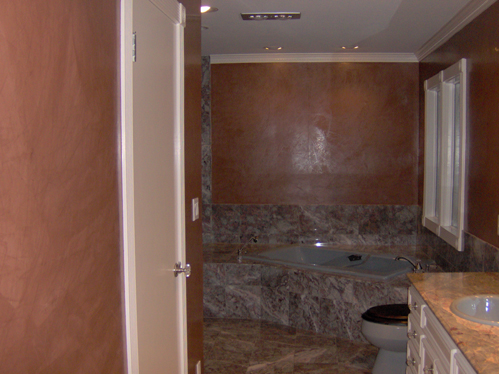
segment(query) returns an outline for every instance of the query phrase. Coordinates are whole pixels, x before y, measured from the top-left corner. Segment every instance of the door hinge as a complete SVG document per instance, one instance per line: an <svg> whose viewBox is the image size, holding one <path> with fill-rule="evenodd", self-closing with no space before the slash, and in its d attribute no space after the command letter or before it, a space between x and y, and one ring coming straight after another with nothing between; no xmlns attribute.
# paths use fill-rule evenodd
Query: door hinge
<svg viewBox="0 0 499 374"><path fill-rule="evenodd" d="M182 263L181 262L177 262L174 266L174 270L173 270L175 278L176 276L177 278L179 274L185 273L187 279L191 274L191 268L190 264L186 264L186 266L184 267L182 267Z"/></svg>
<svg viewBox="0 0 499 374"><path fill-rule="evenodd" d="M136 62L136 32L133 33L132 51L132 61L135 62Z"/></svg>

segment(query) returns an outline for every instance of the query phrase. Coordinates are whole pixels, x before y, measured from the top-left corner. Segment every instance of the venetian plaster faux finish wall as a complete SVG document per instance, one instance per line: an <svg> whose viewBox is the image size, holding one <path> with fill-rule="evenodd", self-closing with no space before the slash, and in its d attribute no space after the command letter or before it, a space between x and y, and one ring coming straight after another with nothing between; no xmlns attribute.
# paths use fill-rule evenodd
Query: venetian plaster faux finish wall
<svg viewBox="0 0 499 374"><path fill-rule="evenodd" d="M118 64L118 2L111 0L99 1L77 0L71 1L55 0L39 1L18 0L2 2L0 15L0 165L0 372L5 373L124 373L124 359L120 269L119 195L118 176Z"/></svg>
<svg viewBox="0 0 499 374"><path fill-rule="evenodd" d="M465 229L469 235L480 241L484 241L491 249L485 253L481 252L468 254L468 261L470 256L479 257L481 263L487 255L487 262L496 261L499 238L497 234L497 223L499 211L499 164L498 159L499 147L499 30L497 26L499 18L499 3L495 3L488 9L441 47L423 60L420 64L420 88L426 79L463 58L467 58L470 67L469 78L469 119L467 197L467 225ZM444 258L451 263L456 262L455 253ZM421 111L424 111L423 91L420 97ZM422 175L421 175L419 193L421 202L422 196ZM420 124L421 135L424 133L424 123L421 119ZM424 150L421 142L420 153Z"/></svg>
<svg viewBox="0 0 499 374"><path fill-rule="evenodd" d="M374 63L273 63L269 64L216 64L211 66L212 177L212 203L217 204L367 204L409 205L417 203L418 88L418 64Z"/></svg>

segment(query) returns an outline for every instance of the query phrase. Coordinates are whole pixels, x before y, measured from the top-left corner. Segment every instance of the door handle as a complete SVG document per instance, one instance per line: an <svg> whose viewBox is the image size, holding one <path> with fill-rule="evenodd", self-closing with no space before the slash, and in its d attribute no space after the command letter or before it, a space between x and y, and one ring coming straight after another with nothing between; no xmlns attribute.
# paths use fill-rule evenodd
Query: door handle
<svg viewBox="0 0 499 374"><path fill-rule="evenodd" d="M176 276L177 278L179 274L184 273L185 273L187 279L191 274L191 268L190 264L186 264L186 266L184 267L182 267L182 263L180 262L176 262L173 270L175 278Z"/></svg>

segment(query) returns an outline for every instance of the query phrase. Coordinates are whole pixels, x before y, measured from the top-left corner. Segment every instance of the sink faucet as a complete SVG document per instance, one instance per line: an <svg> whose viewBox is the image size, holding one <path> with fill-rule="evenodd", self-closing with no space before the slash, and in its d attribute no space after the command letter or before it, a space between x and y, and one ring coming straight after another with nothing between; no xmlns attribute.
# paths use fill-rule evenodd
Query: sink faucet
<svg viewBox="0 0 499 374"><path fill-rule="evenodd" d="M413 262L413 261L406 257L402 256L398 256L394 259L398 261L400 260L404 260L410 263L413 267L413 272L416 273L424 272L423 268L420 261L419 261L416 263Z"/></svg>
<svg viewBox="0 0 499 374"><path fill-rule="evenodd" d="M258 236L252 236L249 240L242 245L238 250L238 261L241 262L242 260L242 255L247 252L243 249L250 243L257 243L258 241Z"/></svg>

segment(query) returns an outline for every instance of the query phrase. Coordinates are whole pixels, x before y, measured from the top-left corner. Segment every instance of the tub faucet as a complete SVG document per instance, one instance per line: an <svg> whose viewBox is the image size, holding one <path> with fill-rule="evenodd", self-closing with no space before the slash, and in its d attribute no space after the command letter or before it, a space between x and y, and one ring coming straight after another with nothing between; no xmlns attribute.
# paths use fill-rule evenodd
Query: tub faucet
<svg viewBox="0 0 499 374"><path fill-rule="evenodd" d="M394 259L398 261L401 260L403 260L408 261L413 267L413 272L415 273L419 273L424 272L423 268L420 261L419 261L415 263L413 261L406 257L402 256L398 256Z"/></svg>
<svg viewBox="0 0 499 374"><path fill-rule="evenodd" d="M258 236L252 236L249 240L242 245L238 250L238 261L241 262L242 260L242 255L247 252L243 249L250 243L257 243L258 241Z"/></svg>

